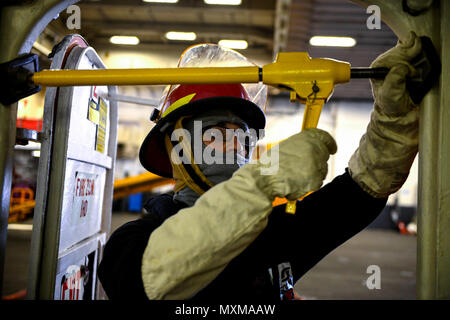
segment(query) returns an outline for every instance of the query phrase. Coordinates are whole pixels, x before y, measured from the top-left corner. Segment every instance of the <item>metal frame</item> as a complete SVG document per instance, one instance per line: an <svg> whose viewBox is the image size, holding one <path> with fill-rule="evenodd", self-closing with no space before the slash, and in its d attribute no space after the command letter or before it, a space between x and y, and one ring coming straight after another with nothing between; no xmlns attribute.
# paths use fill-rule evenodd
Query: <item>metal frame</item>
<svg viewBox="0 0 450 320"><path fill-rule="evenodd" d="M78 2L78 0L39 0L41 1L27 2L16 5L4 5L0 11L0 49L0 63L11 60L21 54L28 53L39 34L43 31L50 21L71 4ZM0 213L0 292L2 292L3 277L6 245L8 220L12 178L13 155L16 133L17 103L7 106L0 104Z"/></svg>
<svg viewBox="0 0 450 320"><path fill-rule="evenodd" d="M450 4L447 0L423 1L406 1L398 0L394 1L376 0L350 0L364 8L374 4L380 6L382 19L394 32L400 39L404 39L410 30L415 31L418 36L429 36L441 57L442 67L440 81L425 97L420 106L419 147L418 221L417 257L417 299L450 299L450 203L450 128L448 124L450 120L450 94L449 89L450 64L449 60L450 50ZM403 11L403 3L421 4L423 11L417 17Z"/></svg>
<svg viewBox="0 0 450 320"><path fill-rule="evenodd" d="M108 153L104 155L93 151L88 153L85 147L78 146L70 141L70 133L74 129L71 118L74 87L57 88L53 87L47 89L44 116L44 137L41 148L45 154L41 157L39 166L38 181L39 186L36 198L37 203L35 211L27 295L28 299L51 299L58 298L55 294L55 282L61 271L61 264L64 258L66 264L69 257L77 257L76 250L85 250L84 240L79 243L67 236L72 225L67 219L71 212L71 208L67 206L71 200L73 189L67 189L74 168L87 167L83 170L96 170L101 168L105 169L105 179L101 206L102 210L96 221L100 222L100 231L88 236L89 243L94 237L96 250L96 261L100 258L105 240L110 231L110 222L112 206L113 180L113 173L116 153L118 116L117 111L117 104L114 100L109 103L109 130ZM77 69L80 57L85 56L98 68L105 67L92 48L78 35L65 37L59 48L52 63L52 68L62 68ZM97 290L95 298L104 298L103 290ZM108 87L109 92L116 93L116 87ZM96 275L95 269L90 271ZM72 253L68 256L67 249Z"/></svg>
<svg viewBox="0 0 450 320"><path fill-rule="evenodd" d="M35 211L42 214L36 214L33 220L33 231L31 244L29 273L27 293L27 296L30 300L36 298L38 289L38 279L40 272L40 259L42 254L44 227L45 216L47 201L47 193L42 191L48 187L46 187L41 189L37 190ZM58 88L54 87L49 87L46 91L46 96L44 109L43 128L42 134L43 138L41 142L41 155L39 161L39 168L37 180L44 186L48 186L49 182L49 177L51 169L52 146L54 131L54 116L55 109L54 102L58 92ZM64 56L56 54L51 63L51 68L63 68ZM66 52L73 41L69 38L65 38L60 45L60 50Z"/></svg>

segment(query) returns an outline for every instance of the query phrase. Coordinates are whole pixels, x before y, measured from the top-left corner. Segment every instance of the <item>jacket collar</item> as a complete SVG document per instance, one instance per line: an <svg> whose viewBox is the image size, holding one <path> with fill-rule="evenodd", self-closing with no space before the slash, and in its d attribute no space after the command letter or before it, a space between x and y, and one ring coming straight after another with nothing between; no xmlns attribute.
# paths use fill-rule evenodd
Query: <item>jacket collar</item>
<svg viewBox="0 0 450 320"><path fill-rule="evenodd" d="M181 202L173 199L173 195L169 194L162 194L157 196L153 197L146 202L143 207L149 214L156 216L161 223L171 216L175 214L180 210L188 206Z"/></svg>

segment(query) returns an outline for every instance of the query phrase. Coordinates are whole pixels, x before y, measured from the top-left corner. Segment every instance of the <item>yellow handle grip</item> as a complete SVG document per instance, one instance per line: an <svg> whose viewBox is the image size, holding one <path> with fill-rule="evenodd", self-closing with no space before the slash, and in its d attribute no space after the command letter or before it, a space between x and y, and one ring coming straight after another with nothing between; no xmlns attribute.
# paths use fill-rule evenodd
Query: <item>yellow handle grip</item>
<svg viewBox="0 0 450 320"><path fill-rule="evenodd" d="M325 102L323 99L308 99L306 102L305 109L302 126L302 130L310 128L316 128L318 123L323 106ZM297 200L288 200L286 207L285 212L291 214L296 214L296 204ZM299 199L300 201L312 193L312 190Z"/></svg>

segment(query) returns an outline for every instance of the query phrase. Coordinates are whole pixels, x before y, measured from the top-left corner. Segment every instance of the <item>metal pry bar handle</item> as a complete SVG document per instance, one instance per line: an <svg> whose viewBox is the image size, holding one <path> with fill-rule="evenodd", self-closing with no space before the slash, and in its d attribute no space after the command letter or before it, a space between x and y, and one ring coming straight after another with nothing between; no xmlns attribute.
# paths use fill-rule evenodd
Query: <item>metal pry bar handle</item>
<svg viewBox="0 0 450 320"><path fill-rule="evenodd" d="M421 36L422 51L410 62L417 71L415 76L406 80L406 88L412 100L416 104L420 104L423 98L434 85L438 82L441 72L441 59L432 42L429 37ZM361 78L384 79L390 69L381 67L382 68L351 68L350 75L351 79Z"/></svg>
<svg viewBox="0 0 450 320"><path fill-rule="evenodd" d="M380 79L384 79L388 73L390 69L388 68L381 67L377 68L364 68L352 67L350 71L350 78L352 79L365 78Z"/></svg>

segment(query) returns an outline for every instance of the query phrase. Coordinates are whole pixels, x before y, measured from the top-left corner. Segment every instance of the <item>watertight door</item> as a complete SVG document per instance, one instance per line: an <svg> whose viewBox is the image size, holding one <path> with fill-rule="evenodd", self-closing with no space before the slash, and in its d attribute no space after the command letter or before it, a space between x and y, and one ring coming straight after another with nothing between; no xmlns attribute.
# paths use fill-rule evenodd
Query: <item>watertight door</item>
<svg viewBox="0 0 450 320"><path fill-rule="evenodd" d="M116 93L116 86L78 86L72 87L47 88L44 111L44 130L38 174L36 204L34 218L28 291L28 298L32 299L83 300L98 299L104 296L97 280L97 268L110 226L113 186L113 168L115 160L117 133L117 104L104 99L108 92ZM55 48L51 68L56 69L96 69L105 67L96 52L79 35L69 35Z"/></svg>

